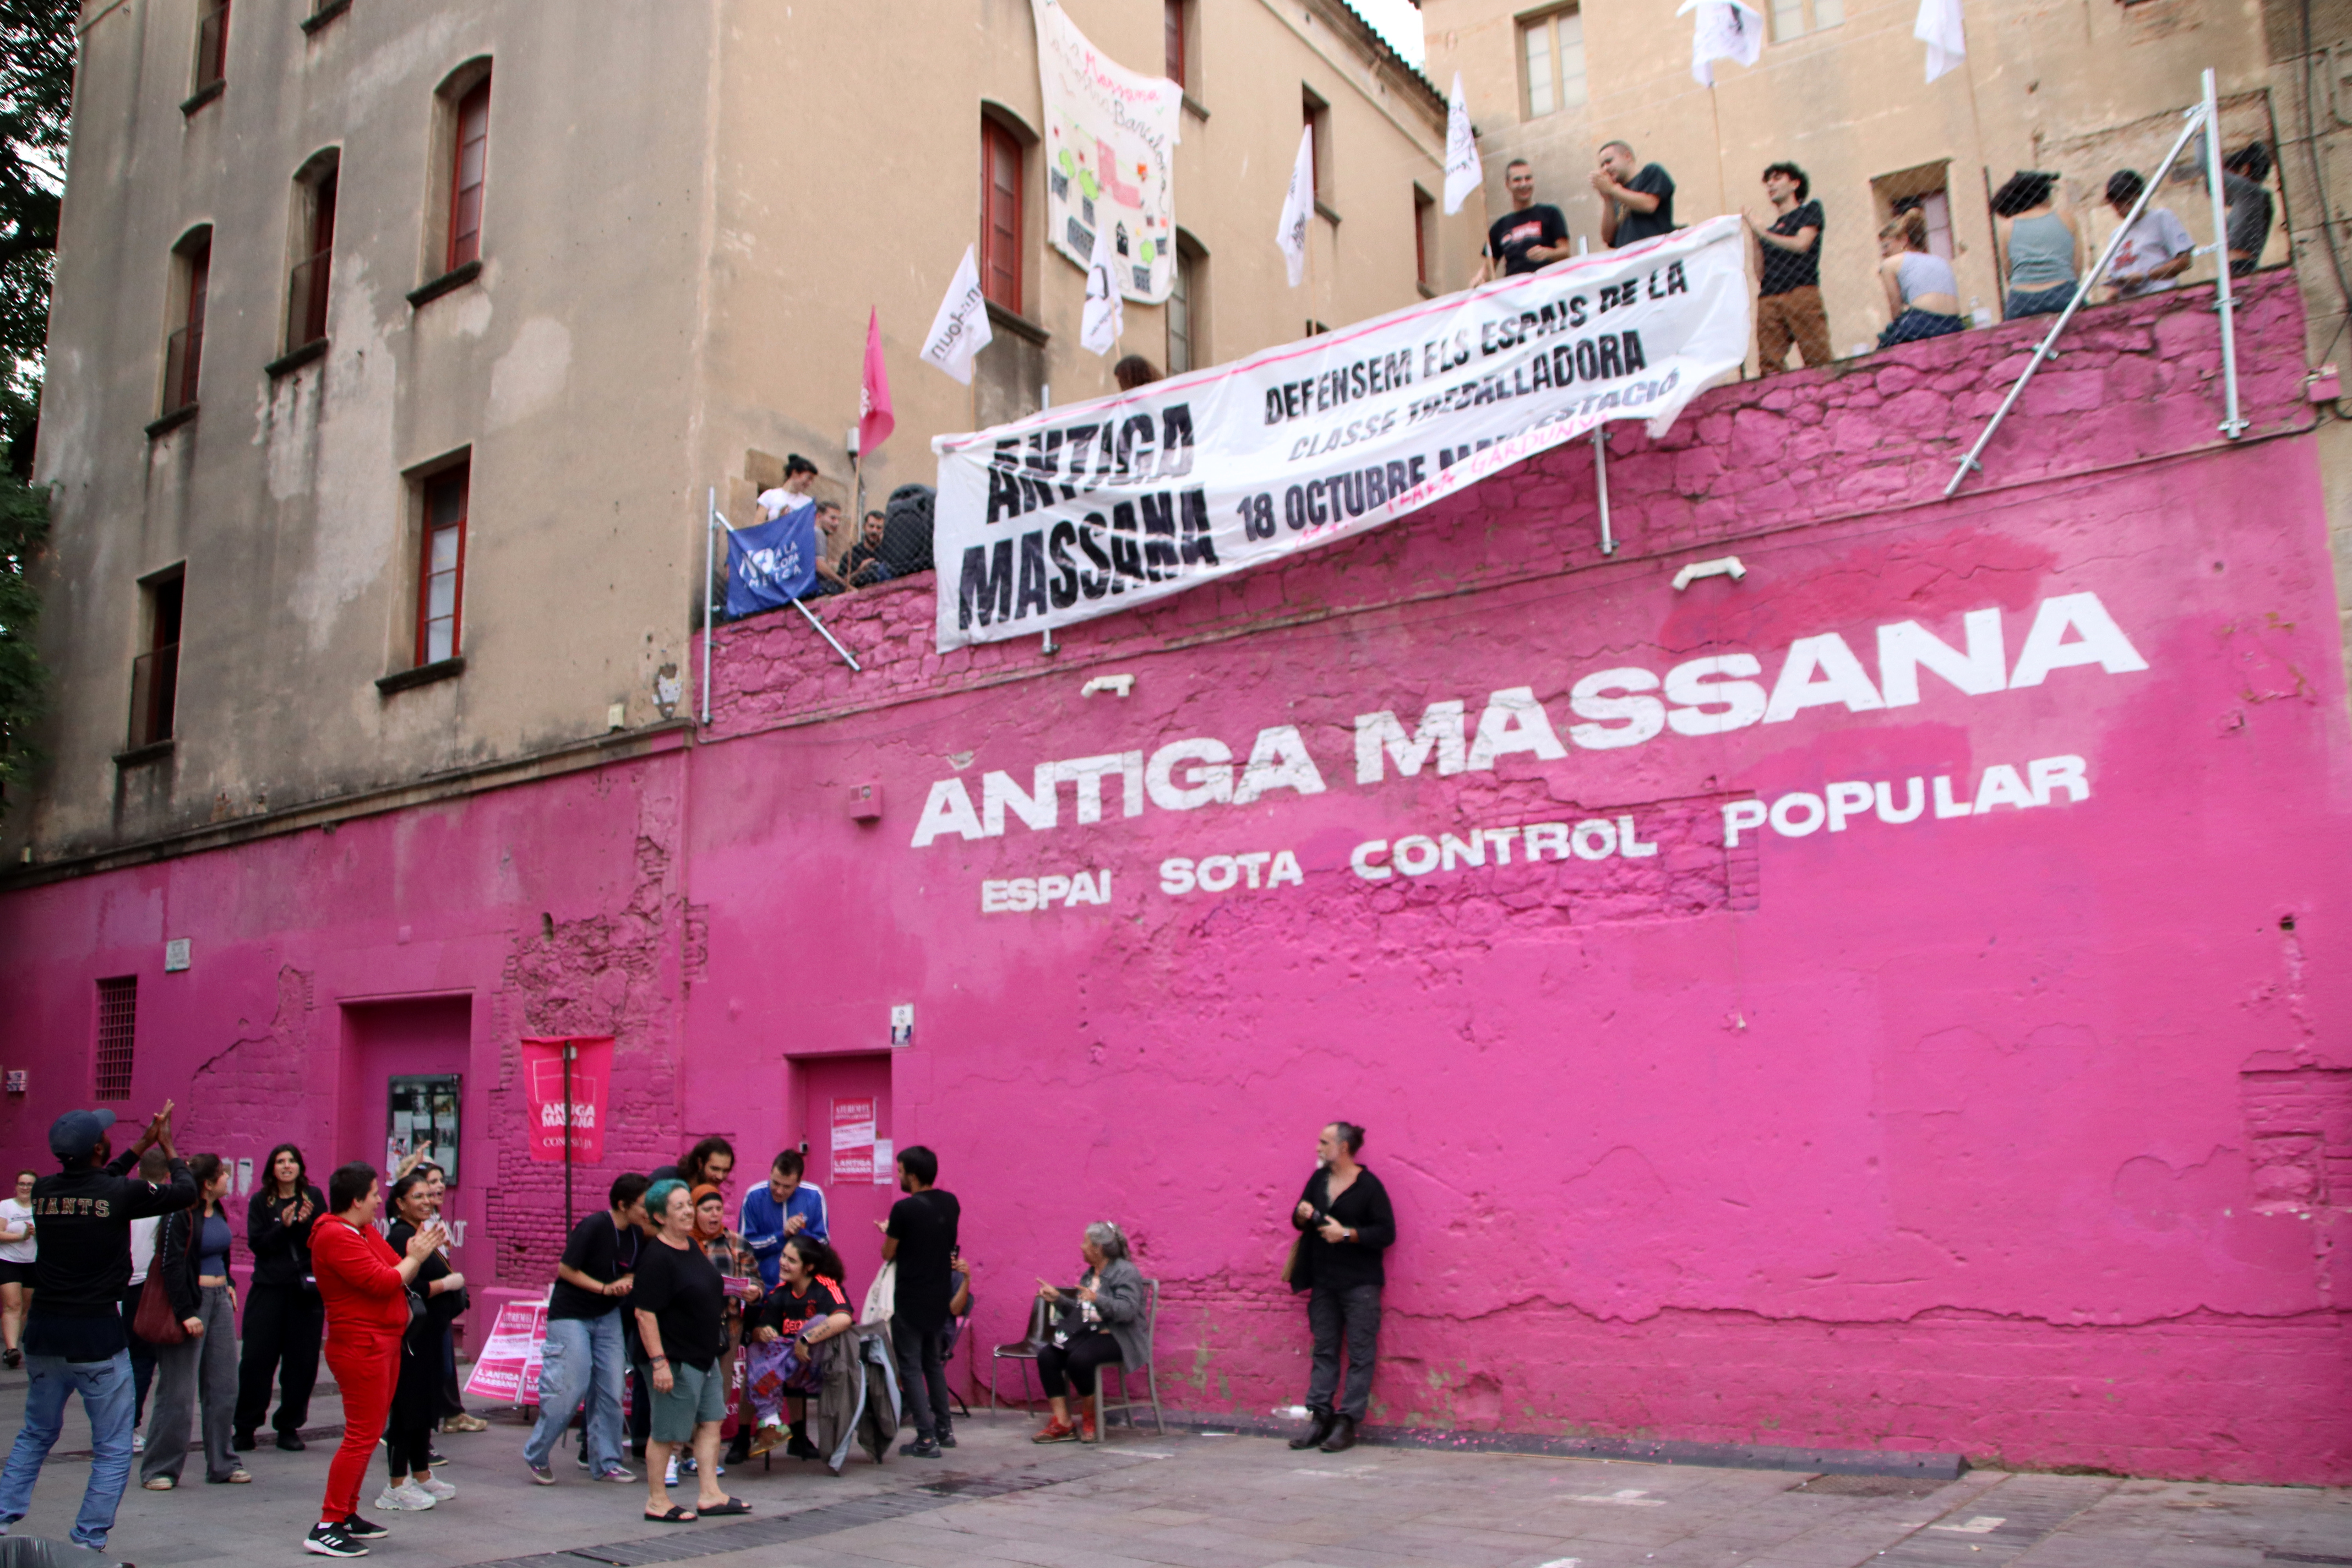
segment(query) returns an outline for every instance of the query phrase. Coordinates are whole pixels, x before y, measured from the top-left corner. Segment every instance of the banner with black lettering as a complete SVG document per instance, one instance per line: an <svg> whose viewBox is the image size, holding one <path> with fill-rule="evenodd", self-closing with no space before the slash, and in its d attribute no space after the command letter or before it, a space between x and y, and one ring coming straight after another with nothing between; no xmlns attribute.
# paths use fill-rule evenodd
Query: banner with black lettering
<svg viewBox="0 0 2352 1568"><path fill-rule="evenodd" d="M1740 220L1727 216L1627 249L1572 259L1210 369L968 435L940 437L934 549L939 572L938 644L942 648L1036 634L1166 597L1211 580L1378 527L1611 419L1643 419L1660 435L1693 396L1742 366L1751 332L1751 299Z"/></svg>

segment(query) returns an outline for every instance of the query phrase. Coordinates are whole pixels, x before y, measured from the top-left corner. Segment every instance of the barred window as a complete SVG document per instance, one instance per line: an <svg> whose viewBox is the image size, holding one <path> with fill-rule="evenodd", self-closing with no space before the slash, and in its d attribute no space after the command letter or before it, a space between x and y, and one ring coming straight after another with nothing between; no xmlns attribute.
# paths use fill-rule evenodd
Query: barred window
<svg viewBox="0 0 2352 1568"><path fill-rule="evenodd" d="M130 1099L133 1062L138 982L134 975L98 980L98 1013L93 1093L99 1100L121 1100Z"/></svg>

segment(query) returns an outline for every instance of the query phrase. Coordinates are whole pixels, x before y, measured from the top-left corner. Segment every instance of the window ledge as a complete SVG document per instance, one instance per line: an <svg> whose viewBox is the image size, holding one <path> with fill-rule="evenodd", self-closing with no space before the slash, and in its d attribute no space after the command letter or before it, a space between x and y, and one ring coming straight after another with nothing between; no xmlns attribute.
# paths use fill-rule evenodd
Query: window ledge
<svg viewBox="0 0 2352 1568"><path fill-rule="evenodd" d="M223 78L199 88L180 105L184 116L191 116L221 97L225 90L226 81Z"/></svg>
<svg viewBox="0 0 2352 1568"><path fill-rule="evenodd" d="M466 660L463 655L423 665L380 678L374 682L381 697L388 697L402 691L460 676L466 669Z"/></svg>
<svg viewBox="0 0 2352 1568"><path fill-rule="evenodd" d="M266 374L274 380L324 358L330 346L329 339L321 337L294 349L269 363L264 367Z"/></svg>
<svg viewBox="0 0 2352 1568"><path fill-rule="evenodd" d="M434 300L475 281L482 273L483 262L478 258L425 283L408 292L406 298L413 308L419 308Z"/></svg>
<svg viewBox="0 0 2352 1568"><path fill-rule="evenodd" d="M1336 226L1341 222L1340 215L1318 196L1313 205L1317 215Z"/></svg>
<svg viewBox="0 0 2352 1568"><path fill-rule="evenodd" d="M1181 94L1182 107L1204 122L1210 118L1210 112L1202 103L1188 91Z"/></svg>
<svg viewBox="0 0 2352 1568"><path fill-rule="evenodd" d="M172 758L176 742L171 737L115 753L112 760L120 772Z"/></svg>
<svg viewBox="0 0 2352 1568"><path fill-rule="evenodd" d="M184 406L164 415L148 423L144 428L147 437L153 439L195 419L199 412L200 403L191 402Z"/></svg>
<svg viewBox="0 0 2352 1568"><path fill-rule="evenodd" d="M352 0L330 0L329 4L323 5L299 23L300 28L307 34L313 34L351 9Z"/></svg>
<svg viewBox="0 0 2352 1568"><path fill-rule="evenodd" d="M1045 329L1026 318L1006 310L992 300L986 303L988 318L992 325L1041 346L1048 343L1050 335Z"/></svg>

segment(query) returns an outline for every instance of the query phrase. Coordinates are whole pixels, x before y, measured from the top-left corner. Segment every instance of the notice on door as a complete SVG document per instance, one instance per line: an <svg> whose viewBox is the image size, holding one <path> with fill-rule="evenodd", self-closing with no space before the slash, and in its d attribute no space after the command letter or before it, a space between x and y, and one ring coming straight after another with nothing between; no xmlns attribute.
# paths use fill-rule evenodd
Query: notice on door
<svg viewBox="0 0 2352 1568"><path fill-rule="evenodd" d="M874 1098L837 1099L831 1100L830 1134L831 1152L830 1179L833 1184L871 1184L876 1178L877 1106Z"/></svg>

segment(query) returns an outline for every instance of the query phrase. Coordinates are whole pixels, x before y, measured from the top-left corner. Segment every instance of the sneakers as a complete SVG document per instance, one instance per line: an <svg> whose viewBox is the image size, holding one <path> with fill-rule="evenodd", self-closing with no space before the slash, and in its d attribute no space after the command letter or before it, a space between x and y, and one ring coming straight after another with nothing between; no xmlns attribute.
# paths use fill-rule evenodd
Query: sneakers
<svg viewBox="0 0 2352 1568"><path fill-rule="evenodd" d="M935 1438L919 1436L913 1441L902 1446L898 1451L901 1457L922 1458L938 1458L943 1457L943 1452Z"/></svg>
<svg viewBox="0 0 2352 1568"><path fill-rule="evenodd" d="M526 1460L526 1466L535 1484L545 1486L556 1485L555 1478L550 1466L542 1463L533 1463Z"/></svg>
<svg viewBox="0 0 2352 1568"><path fill-rule="evenodd" d="M957 1441L951 1430L944 1424L940 1427L937 1436L937 1441L943 1449L957 1447Z"/></svg>
<svg viewBox="0 0 2352 1568"><path fill-rule="evenodd" d="M234 1449L240 1452L255 1450L257 1446L257 1436L255 1432L247 1430L235 1432L232 1445Z"/></svg>
<svg viewBox="0 0 2352 1568"><path fill-rule="evenodd" d="M23 1352L18 1347L9 1347L0 1353L0 1362L12 1370L19 1368L23 1365Z"/></svg>
<svg viewBox="0 0 2352 1568"><path fill-rule="evenodd" d="M385 1486L375 1500L374 1506L383 1511L425 1511L436 1506L436 1499L414 1482L404 1480L399 1484Z"/></svg>
<svg viewBox="0 0 2352 1568"><path fill-rule="evenodd" d="M625 1468L616 1467L601 1472L594 1478L597 1481L612 1483L633 1483L637 1478L634 1473Z"/></svg>
<svg viewBox="0 0 2352 1568"><path fill-rule="evenodd" d="M313 1527L303 1542L306 1552L332 1557L352 1558L368 1554L368 1548L345 1531L341 1525L322 1523Z"/></svg>
<svg viewBox="0 0 2352 1568"><path fill-rule="evenodd" d="M354 1513L341 1521L338 1528L346 1535L355 1540L369 1541L384 1539L391 1533L388 1530Z"/></svg>
<svg viewBox="0 0 2352 1568"><path fill-rule="evenodd" d="M428 1475L421 1479L414 1479L412 1484L432 1497L436 1502L448 1500L456 1496L457 1489L452 1485L436 1478Z"/></svg>
<svg viewBox="0 0 2352 1568"><path fill-rule="evenodd" d="M1067 1422L1055 1418L1049 1421L1046 1426L1033 1436L1032 1443L1042 1444L1064 1443L1077 1440L1077 1429Z"/></svg>
<svg viewBox="0 0 2352 1568"><path fill-rule="evenodd" d="M445 1433L478 1433L488 1430L488 1422L467 1412L445 1418L440 1425L440 1430Z"/></svg>
<svg viewBox="0 0 2352 1568"><path fill-rule="evenodd" d="M679 1472L679 1462L674 1452L668 1459L667 1465L664 1484L666 1488L674 1488L677 1482Z"/></svg>
<svg viewBox="0 0 2352 1568"><path fill-rule="evenodd" d="M304 1451L307 1447L307 1444L296 1431L280 1431L276 1437L275 1446L281 1450L291 1452Z"/></svg>
<svg viewBox="0 0 2352 1568"><path fill-rule="evenodd" d="M783 1450L787 1457L794 1459L808 1460L823 1458L823 1454L803 1432L793 1433Z"/></svg>
<svg viewBox="0 0 2352 1568"><path fill-rule="evenodd" d="M158 1475L148 1479L142 1483L144 1489L161 1491L174 1489L177 1480L170 1475Z"/></svg>
<svg viewBox="0 0 2352 1568"><path fill-rule="evenodd" d="M1082 1412L1079 1424L1079 1440L1084 1443L1096 1443L1099 1441L1096 1415L1090 1411Z"/></svg>

